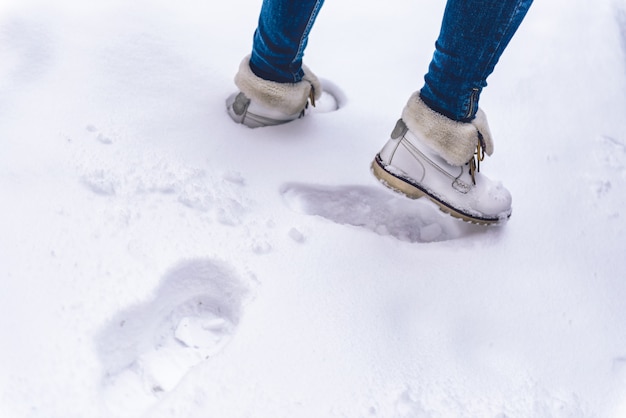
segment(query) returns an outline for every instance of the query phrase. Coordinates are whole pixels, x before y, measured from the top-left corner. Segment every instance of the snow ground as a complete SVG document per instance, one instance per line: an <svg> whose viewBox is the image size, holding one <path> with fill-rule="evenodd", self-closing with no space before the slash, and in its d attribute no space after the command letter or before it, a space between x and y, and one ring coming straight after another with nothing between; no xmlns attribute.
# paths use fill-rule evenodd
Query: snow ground
<svg viewBox="0 0 626 418"><path fill-rule="evenodd" d="M626 1L557 0L537 2L492 77L481 100L496 138L496 153L482 168L489 176L502 179L514 196L514 215L504 227L486 228L461 223L439 212L427 202L406 200L383 189L370 175L368 164L386 139L410 93L419 87L430 56L444 2L327 2L312 35L306 57L309 67L341 88L345 98L337 112L312 115L285 126L252 130L231 123L223 108L239 61L248 52L259 6L256 0L238 0L216 4L196 1L25 1L0 4L0 321L0 417L626 417L626 266L625 251L626 123Z"/></svg>

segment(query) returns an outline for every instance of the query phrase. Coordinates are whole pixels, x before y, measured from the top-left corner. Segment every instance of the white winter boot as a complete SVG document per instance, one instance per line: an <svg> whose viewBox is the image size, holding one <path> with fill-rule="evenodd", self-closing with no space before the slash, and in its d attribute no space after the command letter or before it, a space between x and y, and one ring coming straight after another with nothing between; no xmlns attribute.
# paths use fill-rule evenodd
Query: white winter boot
<svg viewBox="0 0 626 418"><path fill-rule="evenodd" d="M265 80L255 75L250 68L249 63L250 56L246 56L241 63L238 72L235 77L235 83L240 91L231 95L226 102L228 113L235 122L243 124L251 128L283 124L302 117L309 104L316 107L316 101L321 98L323 91L319 79L313 74L309 68L303 65L304 76L303 80L297 83L281 83ZM336 101L331 96L328 100ZM335 110L338 104L334 102Z"/></svg>
<svg viewBox="0 0 626 418"><path fill-rule="evenodd" d="M410 98L388 141L377 156L372 164L373 173L383 184L412 198L427 197L438 205L444 211L454 216L470 222L482 224L493 224L507 219L511 214L511 194L498 182L494 182L479 173L479 166L485 155L493 154L493 142L485 114L479 109L475 119L468 123L454 121L430 109L421 99L417 91Z"/></svg>

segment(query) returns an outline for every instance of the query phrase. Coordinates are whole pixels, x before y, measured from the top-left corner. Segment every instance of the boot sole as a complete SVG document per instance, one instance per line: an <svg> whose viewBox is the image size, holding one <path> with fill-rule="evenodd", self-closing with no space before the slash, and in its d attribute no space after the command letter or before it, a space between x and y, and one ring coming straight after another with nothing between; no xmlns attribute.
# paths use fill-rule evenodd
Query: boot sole
<svg viewBox="0 0 626 418"><path fill-rule="evenodd" d="M383 164L378 153L370 166L374 175L382 184L391 189L412 199L418 199L422 197L426 197L437 205L441 211L466 222L482 225L494 225L502 222L510 217L510 212L506 219L481 217L464 212L451 206L447 203L432 195L408 178L396 175L388 171Z"/></svg>

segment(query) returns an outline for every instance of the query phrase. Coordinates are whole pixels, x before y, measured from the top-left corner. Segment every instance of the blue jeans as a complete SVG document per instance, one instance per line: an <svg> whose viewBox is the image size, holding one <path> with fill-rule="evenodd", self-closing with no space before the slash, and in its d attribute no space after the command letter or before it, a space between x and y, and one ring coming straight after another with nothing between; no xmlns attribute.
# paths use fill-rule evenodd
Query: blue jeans
<svg viewBox="0 0 626 418"><path fill-rule="evenodd" d="M254 35L253 49L250 60L251 70L258 76L264 79L284 83L293 83L301 81L303 77L302 64L302 58L307 44L309 33L325 0L263 0L257 28Z"/></svg>
<svg viewBox="0 0 626 418"><path fill-rule="evenodd" d="M420 91L421 98L429 107L454 120L469 121L474 118L478 107L479 96L501 55L524 18L533 0L448 0L446 6L439 36L435 45L435 51L427 73L424 78L426 82ZM254 36L253 49L250 61L251 70L259 77L276 82L299 82L302 78L302 59L311 29L324 0L263 0L258 26Z"/></svg>
<svg viewBox="0 0 626 418"><path fill-rule="evenodd" d="M533 0L448 0L434 54L425 78L425 84L420 93L422 100L431 108L454 120L469 121L473 119L478 108L478 102L481 91L487 84L486 79L493 71L498 60L524 18Z"/></svg>

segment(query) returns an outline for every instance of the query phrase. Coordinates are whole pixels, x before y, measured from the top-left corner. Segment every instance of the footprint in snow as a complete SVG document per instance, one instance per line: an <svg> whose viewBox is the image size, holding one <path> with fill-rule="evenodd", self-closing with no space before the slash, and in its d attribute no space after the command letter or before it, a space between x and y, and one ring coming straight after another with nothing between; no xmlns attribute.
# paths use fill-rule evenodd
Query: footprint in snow
<svg viewBox="0 0 626 418"><path fill-rule="evenodd" d="M480 226L464 223L440 212L438 208L426 199L413 200L386 190L381 187L359 186L338 186L334 187L295 183L283 184L280 191L285 202L291 209L310 215L317 215L339 224L361 227L384 236L389 235L406 242L434 242L454 239L484 230Z"/></svg>
<svg viewBox="0 0 626 418"><path fill-rule="evenodd" d="M105 374L103 379L105 403L115 416L134 416L150 407L162 393L173 389L190 369L219 352L231 338L241 317L242 303L249 291L229 268L212 260L197 259L180 263L165 276L153 299L119 313L100 333L97 343Z"/></svg>

